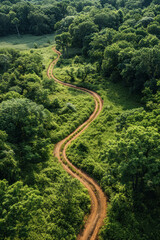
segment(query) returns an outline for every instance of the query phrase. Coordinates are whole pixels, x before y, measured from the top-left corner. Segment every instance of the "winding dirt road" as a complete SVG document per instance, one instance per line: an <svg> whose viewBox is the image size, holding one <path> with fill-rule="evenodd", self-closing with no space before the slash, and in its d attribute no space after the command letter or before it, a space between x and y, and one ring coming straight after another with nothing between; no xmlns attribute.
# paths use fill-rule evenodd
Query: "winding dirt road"
<svg viewBox="0 0 160 240"><path fill-rule="evenodd" d="M95 102L95 107L94 111L91 115L88 120L81 125L72 133L67 137L55 145L54 154L58 159L61 163L64 169L72 176L76 178L87 188L91 198L91 210L83 228L77 237L77 240L94 240L98 239L98 233L103 224L104 218L106 217L107 199L105 195L102 191L98 184L89 176L81 170L76 167L67 159L66 152L68 145L80 135L100 113L102 109L103 103L101 97L96 93L90 90L80 87L74 86L74 85L62 82L56 78L53 74L53 69L59 58L61 54L60 52L53 48L53 51L57 53L57 58L50 64L48 69L47 74L49 78L54 78L56 82L69 87L75 88L75 89L89 93L94 98Z"/></svg>

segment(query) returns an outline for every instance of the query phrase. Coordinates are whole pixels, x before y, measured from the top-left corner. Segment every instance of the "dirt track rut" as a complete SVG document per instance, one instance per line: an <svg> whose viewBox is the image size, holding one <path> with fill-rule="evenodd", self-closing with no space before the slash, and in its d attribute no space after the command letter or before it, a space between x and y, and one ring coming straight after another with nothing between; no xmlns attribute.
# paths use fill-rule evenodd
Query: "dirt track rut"
<svg viewBox="0 0 160 240"><path fill-rule="evenodd" d="M94 99L95 103L95 107L94 111L89 118L72 133L67 137L55 145L54 154L58 159L61 163L64 169L72 176L78 179L88 190L89 194L91 198L91 210L83 228L77 237L77 240L94 240L98 239L98 235L99 231L103 224L103 222L106 216L107 200L105 195L97 183L89 176L81 170L74 166L67 158L66 154L66 150L69 144L75 139L89 126L91 122L95 120L101 111L103 106L103 102L100 96L96 93L90 90L67 83L62 82L55 77L53 73L53 69L55 65L59 59L61 53L54 48L53 47L53 51L57 53L57 57L49 66L47 73L48 77L53 79L57 82L63 85L82 91L89 93Z"/></svg>

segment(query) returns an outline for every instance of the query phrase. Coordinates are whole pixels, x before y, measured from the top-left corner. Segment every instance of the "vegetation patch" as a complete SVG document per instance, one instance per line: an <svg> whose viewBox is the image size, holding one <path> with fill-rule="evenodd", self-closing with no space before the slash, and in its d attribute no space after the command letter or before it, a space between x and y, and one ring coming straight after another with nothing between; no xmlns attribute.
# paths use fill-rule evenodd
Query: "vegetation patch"
<svg viewBox="0 0 160 240"><path fill-rule="evenodd" d="M20 38L16 35L10 35L5 37L1 37L0 40L0 48L13 48L18 50L22 50L33 49L47 47L52 44L54 43L55 34L51 34L39 36L34 36L29 34L27 35L22 35Z"/></svg>
<svg viewBox="0 0 160 240"><path fill-rule="evenodd" d="M52 155L52 144L56 143L73 131L90 116L94 108L94 102L88 94L59 85L52 79L48 79L45 74L51 60L56 58L50 47L54 36L50 35L56 30L55 40L57 49L61 51L63 55L58 63L55 73L57 77L63 81L94 90L101 95L104 103L103 110L100 115L80 137L70 145L66 153L74 164L83 169L97 180L108 197L108 212L105 224L99 236L100 240L159 240L160 236L159 218L160 214L159 201L160 166L159 155L160 127L159 121L160 109L160 49L160 5L159 0L101 0L53 1L47 0L29 1L16 0L12 1L1 1L0 10L0 34L1 38L0 57L0 187L0 239L56 239L75 240L85 215L89 213L90 200L86 192L79 182L67 176ZM16 48L24 51L19 52Z"/></svg>

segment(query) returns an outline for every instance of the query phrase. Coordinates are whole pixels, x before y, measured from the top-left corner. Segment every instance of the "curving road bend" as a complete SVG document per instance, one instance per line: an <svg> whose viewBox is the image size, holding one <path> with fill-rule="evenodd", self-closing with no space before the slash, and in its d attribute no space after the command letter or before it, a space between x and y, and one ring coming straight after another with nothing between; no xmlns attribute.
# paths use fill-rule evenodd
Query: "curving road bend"
<svg viewBox="0 0 160 240"><path fill-rule="evenodd" d="M47 75L50 79L53 78L57 82L63 85L74 88L78 90L86 92L90 94L94 99L95 103L95 107L94 111L89 118L72 133L67 137L55 145L54 154L58 159L61 163L64 169L72 176L78 179L88 190L89 194L91 198L91 208L90 213L85 223L84 227L81 231L77 237L77 240L94 240L98 239L98 234L100 229L103 225L104 220L106 216L107 200L105 195L97 183L89 176L81 170L74 166L68 159L66 155L66 150L69 144L79 136L89 126L91 122L95 120L101 111L103 106L103 102L100 96L96 93L90 90L67 83L62 82L56 78L53 74L53 69L55 65L59 59L61 53L54 48L53 49L54 52L57 53L57 57L49 66L47 71Z"/></svg>

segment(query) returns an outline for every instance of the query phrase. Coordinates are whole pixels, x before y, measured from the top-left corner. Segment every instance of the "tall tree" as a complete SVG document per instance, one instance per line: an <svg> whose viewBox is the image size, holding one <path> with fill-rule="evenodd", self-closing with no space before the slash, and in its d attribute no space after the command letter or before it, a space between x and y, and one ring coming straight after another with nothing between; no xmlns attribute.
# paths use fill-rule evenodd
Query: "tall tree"
<svg viewBox="0 0 160 240"><path fill-rule="evenodd" d="M20 37L19 26L20 21L19 20L17 17L16 13L14 11L10 11L9 14L11 21L12 24L15 25L18 36L19 37Z"/></svg>
<svg viewBox="0 0 160 240"><path fill-rule="evenodd" d="M36 162L48 160L50 152L49 143L50 142L48 138L49 137L47 129L51 124L51 116L49 111L45 109L42 105L38 105L35 103L27 99L22 99L18 98L13 100L3 101L0 105L0 129L4 131L8 134L8 141L16 145L18 148L16 152L20 162L27 165L27 162Z"/></svg>

